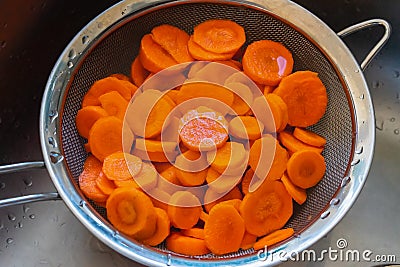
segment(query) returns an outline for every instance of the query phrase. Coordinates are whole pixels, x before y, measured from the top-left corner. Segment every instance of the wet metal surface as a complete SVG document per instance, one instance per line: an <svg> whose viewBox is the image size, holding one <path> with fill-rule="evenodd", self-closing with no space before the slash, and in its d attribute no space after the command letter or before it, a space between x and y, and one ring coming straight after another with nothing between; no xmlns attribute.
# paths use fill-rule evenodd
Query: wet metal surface
<svg viewBox="0 0 400 267"><path fill-rule="evenodd" d="M399 229L400 215L400 177L400 49L400 34L399 1L348 0L336 1L297 0L297 2L318 16L337 32L348 26L370 18L385 18L393 25L393 33L390 40L364 73L372 95L376 118L376 139L375 154L371 170L364 188L354 206L341 222L324 238L310 248L316 253L316 260L309 262L301 261L285 263L281 266L372 266L385 262L351 261L345 257L331 258L326 254L320 258L322 251L331 249L341 251L358 250L361 254L367 250L371 251L369 258L374 261L376 255L387 256L394 255L400 264L400 233ZM0 1L0 164L41 160L42 156L39 143L38 125L40 102L48 76L60 53L75 34L96 15L117 1L61 1L18 0L10 1ZM140 266L106 247L86 229L72 214L61 201L48 201L0 209L0 266ZM0 198L43 192L55 192L54 188L45 168L11 174L0 174ZM380 28L363 31L352 36L346 37L345 41L360 62L383 33Z"/></svg>

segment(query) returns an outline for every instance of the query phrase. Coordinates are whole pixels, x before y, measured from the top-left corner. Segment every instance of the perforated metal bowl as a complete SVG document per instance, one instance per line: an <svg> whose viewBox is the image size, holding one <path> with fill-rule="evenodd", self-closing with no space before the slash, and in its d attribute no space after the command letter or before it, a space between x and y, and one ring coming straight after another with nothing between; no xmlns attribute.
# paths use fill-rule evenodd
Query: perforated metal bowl
<svg viewBox="0 0 400 267"><path fill-rule="evenodd" d="M211 265L232 266L236 265L247 266L272 265L278 263L281 257L272 257L277 252L287 256L307 248L329 232L341 219L350 208L361 190L367 176L372 158L375 138L374 115L370 95L360 67L349 50L335 32L306 10L288 0L218 1L137 1L131 0L118 3L95 18L74 38L61 55L50 76L43 99L40 118L41 143L46 166L59 194L76 217L97 237L113 249L134 260L150 266L178 265L189 266ZM220 18L234 20L245 28L248 44L259 39L269 39L283 43L294 55L294 70L311 70L317 72L327 89L329 101L326 115L311 129L327 138L324 154L327 164L326 176L318 185L308 191L308 200L301 206L295 205L294 214L286 226L295 228L296 233L294 237L270 249L262 258L252 249L222 256L208 255L200 257L188 257L169 252L162 246L155 248L146 247L117 232L104 216L105 211L85 198L78 188L77 181L86 156L82 138L78 135L75 125L75 118L83 96L94 81L114 73L129 74L131 62L137 54L141 37L157 25L169 23L191 33L194 26L203 21L211 18ZM344 35L360 27L379 24L386 27L385 36L362 64L363 68L389 37L390 27L384 20L375 20L349 28L339 34Z"/></svg>

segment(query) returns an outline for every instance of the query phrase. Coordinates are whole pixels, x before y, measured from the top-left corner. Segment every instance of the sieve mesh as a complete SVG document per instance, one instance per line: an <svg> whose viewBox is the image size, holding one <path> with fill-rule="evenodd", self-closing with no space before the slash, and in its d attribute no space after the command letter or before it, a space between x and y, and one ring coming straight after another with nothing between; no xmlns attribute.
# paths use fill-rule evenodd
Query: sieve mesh
<svg viewBox="0 0 400 267"><path fill-rule="evenodd" d="M317 72L327 89L329 101L327 111L319 123L313 126L311 130L326 137L327 141L326 147L323 153L327 164L326 174L322 181L315 187L309 190L306 203L300 206L295 204L294 214L286 226L294 228L297 233L303 230L317 218L332 198L339 187L349 165L353 143L352 130L353 120L346 89L342 84L340 78L328 60L315 44L297 30L266 12L242 5L199 3L172 4L166 8L160 8L141 14L136 14L117 25L87 53L69 86L62 115L62 146L71 177L76 184L86 156L83 144L84 140L78 135L75 125L75 117L81 105L82 98L93 82L114 73L124 73L129 75L131 62L137 54L141 37L150 32L152 28L158 25L167 23L178 27L191 33L194 26L205 20L215 18L234 20L245 28L247 39L247 44L260 39L269 39L283 43L293 54L295 64L293 70L311 70ZM208 256L208 258L239 257L254 252L249 250L223 256ZM104 217L106 212L101 208L95 208ZM159 250L165 250L164 246L160 246Z"/></svg>

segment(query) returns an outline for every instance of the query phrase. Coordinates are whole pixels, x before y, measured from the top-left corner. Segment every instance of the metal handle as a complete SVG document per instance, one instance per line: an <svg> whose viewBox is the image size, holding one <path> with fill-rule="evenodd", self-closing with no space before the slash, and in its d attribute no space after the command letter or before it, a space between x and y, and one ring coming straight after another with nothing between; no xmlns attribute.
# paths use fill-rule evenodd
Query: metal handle
<svg viewBox="0 0 400 267"><path fill-rule="evenodd" d="M18 197L14 197L0 200L0 208L10 206L29 203L41 201L52 200L56 200L61 199L57 192L53 192L49 193L41 193L22 196ZM10 173L36 168L42 168L45 166L44 162L38 161L34 162L28 162L18 163L0 166L0 174Z"/></svg>
<svg viewBox="0 0 400 267"><path fill-rule="evenodd" d="M362 29L367 28L378 25L379 26L383 26L385 31L382 37L379 41L372 49L367 55L360 65L361 69L364 70L368 66L370 62L376 55L388 40L391 34L391 26L386 20L380 19L371 19L351 26L346 28L336 34L340 37L344 37L348 35L358 31Z"/></svg>

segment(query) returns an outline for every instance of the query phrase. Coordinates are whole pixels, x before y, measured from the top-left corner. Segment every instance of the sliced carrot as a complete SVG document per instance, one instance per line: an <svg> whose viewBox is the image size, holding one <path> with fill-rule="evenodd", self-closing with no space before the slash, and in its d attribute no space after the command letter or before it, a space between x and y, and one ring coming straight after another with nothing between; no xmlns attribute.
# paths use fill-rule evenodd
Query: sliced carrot
<svg viewBox="0 0 400 267"><path fill-rule="evenodd" d="M114 190L113 192L109 197L106 204L107 213L107 217L117 230L128 235L133 235L139 239L145 239L150 237L155 232L157 217L154 207L150 199L142 192L133 188L121 187Z"/></svg>
<svg viewBox="0 0 400 267"><path fill-rule="evenodd" d="M203 220L201 221L206 222L208 220L209 216L206 212L202 211L200 215L200 220Z"/></svg>
<svg viewBox="0 0 400 267"><path fill-rule="evenodd" d="M153 165L156 169L158 172L159 173L160 173L171 168L173 166L172 164L168 162L164 162L160 163L156 162L157 163L153 163Z"/></svg>
<svg viewBox="0 0 400 267"><path fill-rule="evenodd" d="M279 133L278 138L282 145L285 147L292 153L303 150L311 150L320 153L323 151L323 147L315 147L304 143L295 137L291 133L284 131Z"/></svg>
<svg viewBox="0 0 400 267"><path fill-rule="evenodd" d="M157 163L166 163L172 161L174 161L178 153L176 151L168 153L160 152L152 152L148 151L140 150L135 147L135 148L132 153L136 156L142 159L142 160L151 161Z"/></svg>
<svg viewBox="0 0 400 267"><path fill-rule="evenodd" d="M113 180L113 181L117 188L118 187L128 187L136 189L141 190L141 188L132 178L128 180Z"/></svg>
<svg viewBox="0 0 400 267"><path fill-rule="evenodd" d="M284 46L280 43L269 40L261 40L252 43L247 47L242 59L243 68L245 73L253 80L261 84L275 86L280 82L282 78L288 75L292 72L294 61L291 52Z"/></svg>
<svg viewBox="0 0 400 267"><path fill-rule="evenodd" d="M246 194L242 201L240 208L240 212L245 222L246 230L250 233L258 236L262 236L272 232L283 227L292 215L293 213L293 209L292 198L286 190L282 182L278 181L265 181L256 191Z"/></svg>
<svg viewBox="0 0 400 267"><path fill-rule="evenodd" d="M289 157L287 151L279 143L275 138L270 135L264 135L261 139L257 139L251 147L250 151L249 160L249 164L257 176L263 179L264 177L268 180L276 180L280 178L286 169L286 165Z"/></svg>
<svg viewBox="0 0 400 267"><path fill-rule="evenodd" d="M98 97L108 92L113 91L118 91L125 100L129 101L131 97L131 89L122 81L114 77L107 77L97 81L90 87L88 91L85 95L82 102L82 107L99 105L101 104Z"/></svg>
<svg viewBox="0 0 400 267"><path fill-rule="evenodd" d="M206 50L195 42L194 43L193 36L192 34L188 42L188 48L190 55L194 58L198 60L207 61L215 61L228 60L232 59L235 54L235 52L227 53L216 53L209 51Z"/></svg>
<svg viewBox="0 0 400 267"><path fill-rule="evenodd" d="M100 118L108 116L108 114L102 107L98 106L86 106L79 110L76 116L76 127L78 131L78 132L82 137L87 138L89 137L89 132L95 122Z"/></svg>
<svg viewBox="0 0 400 267"><path fill-rule="evenodd" d="M189 229L193 227L198 221L200 217L201 211L201 205L199 200L196 196L191 193L187 191L177 191L171 196L168 208L168 214L172 225L177 228L184 229Z"/></svg>
<svg viewBox="0 0 400 267"><path fill-rule="evenodd" d="M240 169L246 161L248 154L243 144L236 142L225 142L227 143L216 151L211 151L207 153L207 159L213 168L220 173L223 173L227 175L241 175L245 171ZM247 164L244 165L247 166Z"/></svg>
<svg viewBox="0 0 400 267"><path fill-rule="evenodd" d="M123 151L122 129L123 125L121 120L113 116L108 116L99 119L94 123L89 134L89 144L91 149L91 153L97 158L101 161L103 161L105 157L115 152Z"/></svg>
<svg viewBox="0 0 400 267"><path fill-rule="evenodd" d="M324 157L320 154L314 151L308 150L303 150L293 153L287 164L287 172L290 179L294 184L301 188L306 189L316 185L323 177L325 173L326 169L326 165Z"/></svg>
<svg viewBox="0 0 400 267"><path fill-rule="evenodd" d="M239 49L246 41L246 36L244 30L244 28L237 23L231 20L213 19L215 20L208 20L201 23L194 27L193 36L193 41L199 45L206 50L215 53L236 53Z"/></svg>
<svg viewBox="0 0 400 267"><path fill-rule="evenodd" d="M155 211L157 216L156 223L156 228L154 234L150 237L140 241L144 244L152 246L156 246L163 242L169 235L170 233L170 221L168 216L165 210L158 208L154 208Z"/></svg>
<svg viewBox="0 0 400 267"><path fill-rule="evenodd" d="M175 161L176 171L176 176L182 185L187 186L198 186L204 183L206 179L207 173L207 168L206 170L207 163L204 157L198 152L193 151L189 150L181 154L177 157Z"/></svg>
<svg viewBox="0 0 400 267"><path fill-rule="evenodd" d="M113 73L115 74L111 74L110 77L114 77L120 80L129 81L130 81L130 78L124 74L120 73Z"/></svg>
<svg viewBox="0 0 400 267"><path fill-rule="evenodd" d="M103 94L98 98L101 104L101 105L107 113L111 116L115 116L120 119L124 121L125 114L127 109L128 103L117 91L111 91L111 92Z"/></svg>
<svg viewBox="0 0 400 267"><path fill-rule="evenodd" d="M97 202L104 202L108 199L108 195L103 193L97 185L96 181L98 177L101 172L102 164L98 159L91 155L89 155L85 161L82 173L80 175L78 180L80 188L83 194L90 199Z"/></svg>
<svg viewBox="0 0 400 267"><path fill-rule="evenodd" d="M211 167L207 169L206 183L207 182L209 184L217 180L217 179L222 175L213 168Z"/></svg>
<svg viewBox="0 0 400 267"><path fill-rule="evenodd" d="M264 96L269 95L267 94L273 93L273 92L276 87L268 85L265 85L263 91Z"/></svg>
<svg viewBox="0 0 400 267"><path fill-rule="evenodd" d="M133 61L131 65L131 76L133 81L136 86L140 87L149 75L151 73L145 69L142 64L138 55Z"/></svg>
<svg viewBox="0 0 400 267"><path fill-rule="evenodd" d="M284 78L274 92L281 97L288 107L289 121L288 123L292 126L307 127L316 123L322 118L326 111L328 99L325 86L319 78L317 73L309 71L298 71Z"/></svg>
<svg viewBox="0 0 400 267"><path fill-rule="evenodd" d="M257 236L249 233L246 231L245 231L240 247L241 249L246 250L252 248L256 241L257 240Z"/></svg>
<svg viewBox="0 0 400 267"><path fill-rule="evenodd" d="M162 92L155 90L147 90L142 93L134 98L132 102L128 107L127 113L125 120L128 124L134 134L143 137L147 138L151 138L156 136L160 134L163 128L164 123L166 119L174 107L173 101L166 96Z"/></svg>
<svg viewBox="0 0 400 267"><path fill-rule="evenodd" d="M170 194L162 190L158 187L154 187L156 188L152 188L150 191L146 191L148 194L154 206L155 207L160 208L166 211L167 211L168 207L168 203L171 196Z"/></svg>
<svg viewBox="0 0 400 267"><path fill-rule="evenodd" d="M294 229L292 228L286 228L284 229L280 229L273 232L255 242L253 247L255 251L256 250L264 249L265 247L269 247L290 237L294 234Z"/></svg>
<svg viewBox="0 0 400 267"><path fill-rule="evenodd" d="M212 208L212 207L219 203L223 201L234 199L242 199L243 196L238 187L234 187L232 190L225 194L223 194L216 192L210 188L208 188L204 196L204 208L208 213Z"/></svg>
<svg viewBox="0 0 400 267"><path fill-rule="evenodd" d="M164 49L179 63L190 62L194 60L191 56L188 51L188 45L189 35L184 31L174 26L165 24L158 26L154 27L151 32L153 40L157 43Z"/></svg>
<svg viewBox="0 0 400 267"><path fill-rule="evenodd" d="M248 140L252 140L259 139L261 136L264 129L264 125L254 117L252 116L235 116L229 123L229 131L231 135L237 138Z"/></svg>
<svg viewBox="0 0 400 267"><path fill-rule="evenodd" d="M108 195L110 195L116 187L113 181L108 179L106 175L101 171L97 179L96 180L96 184L101 191L105 194Z"/></svg>
<svg viewBox="0 0 400 267"><path fill-rule="evenodd" d="M252 105L253 99L253 94L250 88L246 85L242 83L234 82L236 83L225 83L225 86L234 92L234 100L232 104L232 111L229 113L232 115L243 115L250 111L250 106Z"/></svg>
<svg viewBox="0 0 400 267"><path fill-rule="evenodd" d="M205 239L204 229L200 228L192 228L188 229L185 229L181 230L181 233L186 236L192 237L200 239Z"/></svg>
<svg viewBox="0 0 400 267"><path fill-rule="evenodd" d="M116 152L111 154L105 158L103 163L102 170L107 177L111 180L127 180L131 179L140 173L142 169L143 164L140 158L130 154L121 152Z"/></svg>
<svg viewBox="0 0 400 267"><path fill-rule="evenodd" d="M142 37L140 46L139 53L140 60L144 68L151 72L156 73L162 70L177 64L177 61L165 50L157 43L153 39L151 34L147 34Z"/></svg>
<svg viewBox="0 0 400 267"><path fill-rule="evenodd" d="M275 94L271 93L272 94L268 94L264 97L266 98L268 103L269 103L273 113L275 119L275 114L273 108L272 110L273 105L276 105L278 109L279 107L280 113L280 117L281 115L280 121L280 125L276 128L276 132L278 132L282 131L286 128L288 121L288 109L286 104L282 99L281 97Z"/></svg>
<svg viewBox="0 0 400 267"><path fill-rule="evenodd" d="M136 148L143 151L152 152L164 152L169 153L167 152L172 152L176 149L177 143L173 142L161 141L148 139L138 138L136 140L135 148Z"/></svg>
<svg viewBox="0 0 400 267"><path fill-rule="evenodd" d="M241 182L241 185L242 193L245 195L249 193L250 183L251 185L252 180L258 178L255 175L255 173L250 167L245 173Z"/></svg>
<svg viewBox="0 0 400 267"><path fill-rule="evenodd" d="M175 106L177 103L177 96L179 92L178 90L167 90L169 91L165 94L174 102Z"/></svg>
<svg viewBox="0 0 400 267"><path fill-rule="evenodd" d="M323 147L326 143L326 139L322 136L315 133L309 130L303 128L295 127L295 128L293 132L293 136L295 137L304 143L305 143L312 146L319 147Z"/></svg>
<svg viewBox="0 0 400 267"><path fill-rule="evenodd" d="M204 240L196 238L185 236L181 234L177 233L172 233L167 237L166 241L166 245L167 249L176 253L192 256L198 256L207 254L210 252L206 245Z"/></svg>
<svg viewBox="0 0 400 267"><path fill-rule="evenodd" d="M176 168L175 166L171 166L171 167L159 173L160 176L158 181L157 188L171 195L177 191L177 189L176 185L178 186L182 185L178 178L177 177L176 172Z"/></svg>
<svg viewBox="0 0 400 267"><path fill-rule="evenodd" d="M156 170L152 164L147 162L143 162L140 171L135 175L133 175L134 179L139 186L144 190L147 192L151 190L156 187L158 180L158 174ZM130 170L132 174L133 173L137 170L133 168L137 168L134 163L132 159L128 159L129 169L133 169L134 170ZM131 155L129 155L133 157L135 156Z"/></svg>
<svg viewBox="0 0 400 267"><path fill-rule="evenodd" d="M138 89L138 87L130 81L128 80L120 80L124 85L130 89L131 97L135 94Z"/></svg>
<svg viewBox="0 0 400 267"><path fill-rule="evenodd" d="M239 211L241 202L243 200L239 199L232 199L230 200L226 200L218 203L218 205L228 205L232 206L238 211Z"/></svg>
<svg viewBox="0 0 400 267"><path fill-rule="evenodd" d="M223 64L233 68L239 71L241 71L242 66L240 62L232 59L230 60L223 60L215 61L215 62Z"/></svg>
<svg viewBox="0 0 400 267"><path fill-rule="evenodd" d="M237 251L240 247L244 234L245 230L245 226L244 221L235 207L230 205L226 205L219 203L212 208L209 214L209 217L204 226L205 240L207 246L211 252L217 255L220 255Z"/></svg>
<svg viewBox="0 0 400 267"><path fill-rule="evenodd" d="M297 203L301 205L306 201L307 195L306 190L297 186L293 184L286 174L283 174L282 178L281 176L281 181L282 181L285 187L288 192Z"/></svg>
<svg viewBox="0 0 400 267"><path fill-rule="evenodd" d="M89 153L91 152L90 145L89 143L85 143L84 146L86 152Z"/></svg>

